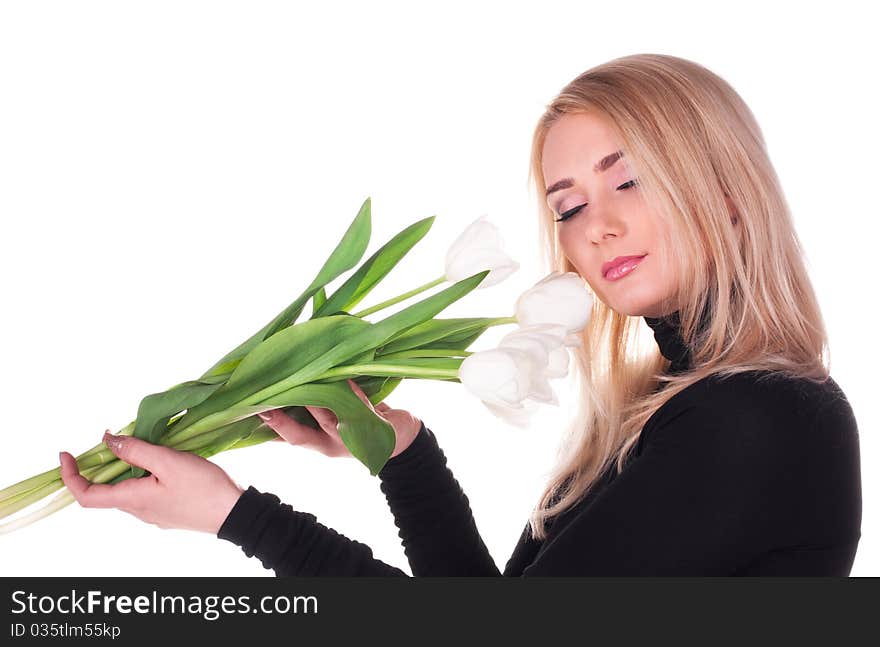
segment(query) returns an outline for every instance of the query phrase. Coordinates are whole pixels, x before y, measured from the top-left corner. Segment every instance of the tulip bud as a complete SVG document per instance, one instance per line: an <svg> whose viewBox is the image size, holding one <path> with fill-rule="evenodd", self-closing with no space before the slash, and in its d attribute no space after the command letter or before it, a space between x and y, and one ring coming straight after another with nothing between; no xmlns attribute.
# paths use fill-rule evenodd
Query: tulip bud
<svg viewBox="0 0 880 647"><path fill-rule="evenodd" d="M589 321L593 303L593 297L588 291L584 280L577 274L573 272L562 273L554 271L531 288L522 293L516 302L516 317L519 324L524 327L540 324L561 324L569 334L581 331Z"/></svg>
<svg viewBox="0 0 880 647"><path fill-rule="evenodd" d="M534 404L526 400L521 408L516 408L488 403L484 401L483 404L497 417L514 426L522 428L527 428L532 418L538 407Z"/></svg>
<svg viewBox="0 0 880 647"><path fill-rule="evenodd" d="M529 339L527 335L521 334L508 340L509 345L475 353L464 359L459 370L459 379L468 391L480 398L493 414L516 426L526 426L535 408L535 404L527 399L558 405L558 401L545 374L547 363L547 354L538 339Z"/></svg>
<svg viewBox="0 0 880 647"><path fill-rule="evenodd" d="M563 326L543 324L519 329L504 336L499 344L499 348L517 348L528 354L532 362L531 391L528 396L538 401L559 404L547 380L550 377L562 377L567 373L568 359L563 344L565 330ZM560 356L559 350L564 352L564 357Z"/></svg>
<svg viewBox="0 0 880 647"><path fill-rule="evenodd" d="M502 241L499 229L486 219L488 215L483 215L468 226L451 245L446 255L445 268L446 279L451 282L457 282L486 270L491 270L476 288L481 289L497 284L519 269L519 263L511 259L502 249Z"/></svg>
<svg viewBox="0 0 880 647"><path fill-rule="evenodd" d="M531 388L531 375L534 371L533 365L526 352L513 348L496 348L471 354L462 361L459 370L459 379L466 389L485 402L517 408L522 407L521 402L528 394Z"/></svg>
<svg viewBox="0 0 880 647"><path fill-rule="evenodd" d="M565 377L568 373L568 369L570 361L570 357L567 348L563 347L555 348L550 354L548 360L548 366L544 373L550 379Z"/></svg>

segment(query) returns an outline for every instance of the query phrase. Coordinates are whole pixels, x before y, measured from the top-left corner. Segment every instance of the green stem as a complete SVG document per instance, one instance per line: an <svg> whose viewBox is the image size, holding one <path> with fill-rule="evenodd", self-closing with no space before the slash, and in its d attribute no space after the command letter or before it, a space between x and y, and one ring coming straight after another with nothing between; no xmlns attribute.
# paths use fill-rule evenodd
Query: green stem
<svg viewBox="0 0 880 647"><path fill-rule="evenodd" d="M384 364L364 364L343 366L331 369L322 374L321 379L333 377L355 377L361 375L388 377L419 378L426 379L446 379L458 377L458 369L427 368L404 365L398 365Z"/></svg>
<svg viewBox="0 0 880 647"><path fill-rule="evenodd" d="M356 377L360 375L447 380L458 379L458 369L427 368L415 366L378 363L374 364L346 365L330 369L310 381L315 382L329 378ZM279 397L290 388L297 388L296 386L287 388L279 387L286 380L282 380L274 384L270 385L221 411L210 414L196 421L187 427L171 434L170 440L180 442L214 430L236 421L229 419L229 410L249 406L258 406L271 398Z"/></svg>
<svg viewBox="0 0 880 647"><path fill-rule="evenodd" d="M275 431L268 427L259 427L250 436L241 439L232 445L227 447L226 451L237 449L263 443L263 442L270 441L279 436Z"/></svg>
<svg viewBox="0 0 880 647"><path fill-rule="evenodd" d="M4 518L42 499L53 492L63 487L63 481L58 479L45 483L29 491L5 499L0 506L0 519ZM97 466L80 472L85 476L90 476L98 471Z"/></svg>
<svg viewBox="0 0 880 647"><path fill-rule="evenodd" d="M181 451L194 451L206 448L213 444L222 445L228 443L230 437L238 436L242 436L241 428L233 429L225 429L221 427L217 429L205 432L189 438L182 438L176 437L172 440L168 441L166 446ZM254 430L245 436L245 438L252 434Z"/></svg>
<svg viewBox="0 0 880 647"><path fill-rule="evenodd" d="M301 385L288 377L261 389L242 400L227 407L223 410L208 414L183 428L178 428L170 432L169 439L185 440L234 422L229 418L228 409L259 405L268 400L290 389ZM394 372L388 372L387 365L383 365L381 370L371 366L370 372L352 373L353 368L363 370L366 365L331 368L323 374L308 380L314 382L330 377L366 375L396 377L410 377L426 379L451 380L458 381L457 373L453 374L450 369L425 369L414 367L407 367ZM491 325L498 325L516 322L516 316L496 318Z"/></svg>
<svg viewBox="0 0 880 647"><path fill-rule="evenodd" d="M75 501L74 496L67 489L46 505L29 514L9 522L0 524L0 535L13 531L31 524L67 506ZM113 463L88 469L81 472L84 476L92 472L91 483L105 483L126 472L130 468L129 464L117 459ZM228 447L224 451L231 449L253 445L272 440L278 435L270 429L262 426L247 437ZM63 486L63 482L59 482L51 488L44 486L47 491L41 492L38 497L35 492L30 503L45 497L49 493ZM2 505L0 509L0 518L7 516L13 512ZM240 433L240 430L227 431L227 434ZM211 440L217 441L217 437Z"/></svg>
<svg viewBox="0 0 880 647"><path fill-rule="evenodd" d="M30 490L10 497L0 503L0 520L44 498L53 492L65 486L59 477ZM228 441L233 437L242 435L242 429L223 430L219 429L199 435L186 441L171 443L167 446L184 451L192 451L204 449L212 446L231 448ZM106 461L106 465L102 464L86 468L80 469L80 473L94 483L103 483L125 472L128 465L111 454L112 458ZM271 434L265 433L256 435L260 443L277 435L272 430ZM240 439L242 445L255 431ZM120 468L119 462L124 466Z"/></svg>
<svg viewBox="0 0 880 647"><path fill-rule="evenodd" d="M75 500L72 494L68 491L64 491L58 495L55 499L45 506L29 514L15 520L0 525L0 535L11 532L15 530L29 525L67 506Z"/></svg>
<svg viewBox="0 0 880 647"><path fill-rule="evenodd" d="M0 535L28 525L72 503L75 499L69 491L65 491L48 504L28 515L5 524L0 525ZM105 483L130 469L130 465L118 459L114 463L100 468L90 480L94 483Z"/></svg>
<svg viewBox="0 0 880 647"><path fill-rule="evenodd" d="M12 485L0 491L0 507L17 495L29 492L60 479L60 467L57 467ZM76 457L77 463L80 469L85 469L113 461L115 457L102 442ZM118 433L118 435L132 435L134 430L135 422L133 421Z"/></svg>
<svg viewBox="0 0 880 647"><path fill-rule="evenodd" d="M386 364L372 364L338 367L330 370L314 381L354 378L360 375L373 375L393 377L407 377L445 380L458 378L448 369L423 369L411 367L396 367ZM61 469L57 467L14 484L0 491L0 509L22 495L31 493L61 479ZM76 460L81 471L114 462L116 457L102 442L79 455ZM471 355L472 351L439 349L414 349L380 356L383 361L413 357L450 357ZM204 424L187 435L185 430L169 439L168 446L176 447L178 443L195 438L225 426L229 421L225 420L222 424L212 429ZM399 298L379 305L385 307L444 282L444 277L403 295ZM499 317L490 323L487 327L512 323L516 323L516 317ZM131 436L134 432L135 420L131 422L119 431L119 435ZM382 308L377 305L369 311L374 312ZM238 405L252 403L245 401ZM213 415L222 415L221 411Z"/></svg>
<svg viewBox="0 0 880 647"><path fill-rule="evenodd" d="M434 349L427 348L402 351L377 356L376 359L386 360L391 359L406 358L455 357L463 356L465 357L470 356L474 352L465 350L451 349Z"/></svg>
<svg viewBox="0 0 880 647"><path fill-rule="evenodd" d="M409 366L377 365L364 364L332 368L314 381L344 379L361 375L448 380L458 378L456 369L431 369ZM24 500L25 495L30 500L38 500L46 496L46 490L60 482L60 468L56 467L33 477L24 480L0 491L0 515L8 506ZM186 429L160 443L174 448L185 447L185 451L205 447L208 443L224 441L231 434L239 431L227 432L218 430L230 423L227 419L212 429L210 425L211 415L193 425L203 424L195 429ZM76 460L81 473L85 474L101 466L114 464L117 460L102 442L79 455ZM470 356L473 352L461 350L437 349L412 349L379 357L384 360L398 358ZM361 316L380 310L433 287L445 281L444 276L423 286L357 314ZM516 316L496 318L489 326L517 323ZM120 430L118 435L133 435L136 420ZM235 406L255 404L246 400ZM212 415L222 418L223 411Z"/></svg>
<svg viewBox="0 0 880 647"><path fill-rule="evenodd" d="M358 317L363 317L393 305L442 283L447 282L445 275L422 286L410 291L366 309L352 315Z"/></svg>

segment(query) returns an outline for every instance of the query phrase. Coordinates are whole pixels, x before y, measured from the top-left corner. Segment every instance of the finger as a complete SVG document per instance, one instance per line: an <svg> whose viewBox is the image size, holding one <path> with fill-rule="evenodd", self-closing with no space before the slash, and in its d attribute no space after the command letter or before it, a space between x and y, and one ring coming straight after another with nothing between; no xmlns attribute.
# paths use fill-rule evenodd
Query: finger
<svg viewBox="0 0 880 647"><path fill-rule="evenodd" d="M350 386L355 393L371 410L375 411L375 408L371 402L368 397L358 385L351 379L347 379Z"/></svg>
<svg viewBox="0 0 880 647"><path fill-rule="evenodd" d="M270 410L258 414L267 426L274 430L280 437L290 444L311 447L321 450L330 448L332 442L328 435L322 431L300 423L281 410Z"/></svg>
<svg viewBox="0 0 880 647"><path fill-rule="evenodd" d="M77 502L83 507L106 508L114 507L123 509L132 508L140 501L146 492L147 486L152 486L155 482L155 478L139 479L130 479L114 485L90 483L87 479L80 474L75 458L67 452L60 452L59 457L61 465L61 472L62 480Z"/></svg>
<svg viewBox="0 0 880 647"><path fill-rule="evenodd" d="M118 435L111 435L108 429L104 435L103 441L113 454L128 464L143 468L155 474L160 478L167 470L168 466L173 460L177 453L174 449L154 444L132 436Z"/></svg>
<svg viewBox="0 0 880 647"><path fill-rule="evenodd" d="M77 501L81 503L81 494L87 490L90 484L80 473L76 461L70 453L66 452L60 452L59 457L61 468L61 478L65 485Z"/></svg>
<svg viewBox="0 0 880 647"><path fill-rule="evenodd" d="M306 409L310 412L325 432L330 433L334 435L338 435L338 428L339 420L335 413L331 410L326 408L306 405Z"/></svg>
<svg viewBox="0 0 880 647"><path fill-rule="evenodd" d="M375 409L379 411L384 413L390 411L392 408L383 401L375 405Z"/></svg>

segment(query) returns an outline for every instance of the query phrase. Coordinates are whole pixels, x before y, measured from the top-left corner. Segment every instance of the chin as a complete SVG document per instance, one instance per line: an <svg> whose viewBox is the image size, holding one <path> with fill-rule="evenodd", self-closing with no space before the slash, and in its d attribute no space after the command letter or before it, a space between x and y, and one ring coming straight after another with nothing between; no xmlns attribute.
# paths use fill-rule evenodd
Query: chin
<svg viewBox="0 0 880 647"><path fill-rule="evenodd" d="M629 295L629 298L622 302L613 303L605 302L612 309L622 315L634 317L660 317L660 311L657 306L657 301L654 299L641 299L634 295Z"/></svg>

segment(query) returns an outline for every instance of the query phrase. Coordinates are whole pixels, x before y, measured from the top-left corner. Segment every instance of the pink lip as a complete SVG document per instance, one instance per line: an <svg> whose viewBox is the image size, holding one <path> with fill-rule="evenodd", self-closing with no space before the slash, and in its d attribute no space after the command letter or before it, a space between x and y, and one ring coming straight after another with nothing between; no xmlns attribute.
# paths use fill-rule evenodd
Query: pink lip
<svg viewBox="0 0 880 647"><path fill-rule="evenodd" d="M647 254L645 255L639 255L621 256L617 257L611 261L604 263L602 267L602 273L603 277L606 277L609 271L615 267L633 259L639 259L644 258Z"/></svg>

